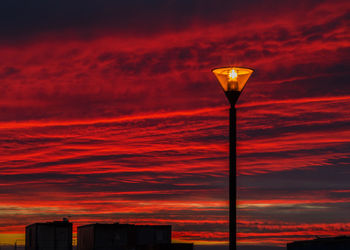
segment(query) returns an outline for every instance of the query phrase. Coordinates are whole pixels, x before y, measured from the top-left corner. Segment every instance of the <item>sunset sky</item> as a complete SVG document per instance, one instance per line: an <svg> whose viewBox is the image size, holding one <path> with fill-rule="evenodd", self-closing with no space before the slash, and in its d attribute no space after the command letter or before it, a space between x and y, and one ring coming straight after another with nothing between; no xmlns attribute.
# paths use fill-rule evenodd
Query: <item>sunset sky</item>
<svg viewBox="0 0 350 250"><path fill-rule="evenodd" d="M262 1L254 0L151 0L117 1L107 0L91 1L3 0L0 4L0 243L12 243L17 239L24 239L24 225L68 218L77 226L96 222L103 223L172 224L174 240L199 244L227 244L228 237L228 101L211 71L213 67L232 65L245 66L255 69L237 103L238 161L238 244L284 246L286 242L318 236L350 235L350 15L350 2L345 0Z"/></svg>

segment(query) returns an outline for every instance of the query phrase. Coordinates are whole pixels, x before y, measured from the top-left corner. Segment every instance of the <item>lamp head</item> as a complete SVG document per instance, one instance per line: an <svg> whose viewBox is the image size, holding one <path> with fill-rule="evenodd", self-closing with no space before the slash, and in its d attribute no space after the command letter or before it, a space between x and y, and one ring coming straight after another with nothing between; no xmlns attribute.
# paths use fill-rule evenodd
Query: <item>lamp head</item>
<svg viewBox="0 0 350 250"><path fill-rule="evenodd" d="M212 70L212 71L218 80L223 89L227 96L232 106L236 103L236 102L247 81L253 72L253 70L248 68L238 67L223 67L221 68L216 68Z"/></svg>

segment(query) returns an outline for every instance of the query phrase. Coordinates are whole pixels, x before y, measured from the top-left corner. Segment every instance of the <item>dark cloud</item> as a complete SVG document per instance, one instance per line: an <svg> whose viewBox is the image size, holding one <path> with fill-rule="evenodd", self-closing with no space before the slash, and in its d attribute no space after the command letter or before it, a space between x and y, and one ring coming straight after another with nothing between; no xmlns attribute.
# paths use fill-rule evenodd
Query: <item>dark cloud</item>
<svg viewBox="0 0 350 250"><path fill-rule="evenodd" d="M195 0L191 1L173 1L169 0L165 1L155 0L146 2L141 0L130 2L105 0L96 2L91 0L85 1L53 1L49 2L41 0L29 1L24 0L15 2L8 0L2 2L0 17L0 30L3 42L15 39L25 40L29 38L34 39L42 33L50 33L57 38L65 38L60 32L67 30L73 31L71 35L85 39L93 38L99 31L107 31L126 35L150 35L156 33L184 30L197 25L209 26L234 20L243 20L248 23L271 14L279 15L292 9L297 9L301 12L306 12L311 10L322 3L322 1L305 0L302 4L287 0L283 2L271 0L263 2L254 0L246 1L237 1L221 0L216 2ZM286 31L280 30L280 39L285 39ZM320 28L315 27L303 33L313 33ZM336 27L338 22L334 21L326 26ZM274 5L273 12L269 6Z"/></svg>
<svg viewBox="0 0 350 250"><path fill-rule="evenodd" d="M72 29L79 32L82 37L89 38L93 30L98 28L103 29L109 29L113 28L118 33L128 34L137 32L147 34L166 29L171 30L181 29L191 23L196 16L200 18L206 18L216 22L224 20L228 18L230 13L229 9L222 6L232 6L232 1L223 0L218 3L213 4L208 1L204 2L200 1L160 1L156 0L147 2L141 1L135 1L131 2L123 1L106 1L58 1L54 2L40 1L6 1L2 2L1 15L1 25L0 29L5 38L12 37L32 37L44 32L58 32L67 29Z"/></svg>
<svg viewBox="0 0 350 250"><path fill-rule="evenodd" d="M302 28L302 33L301 33L307 40L311 41L317 39L322 39L326 37L327 36L331 36L331 32L339 28L349 27L350 23L349 24L350 17L350 13L348 12L347 12L344 14L336 17L321 24L312 26L310 27L306 27Z"/></svg>
<svg viewBox="0 0 350 250"><path fill-rule="evenodd" d="M14 75L18 73L20 73L20 69L13 67L5 67L0 74L0 77L4 78Z"/></svg>
<svg viewBox="0 0 350 250"><path fill-rule="evenodd" d="M306 190L318 188L321 190L327 187L330 189L348 189L350 185L347 180L349 173L348 169L349 163L346 163L341 165L336 165L312 167L304 169L296 169L280 172L275 172L251 176L242 176L238 179L242 186L249 188L250 187L266 189L273 188L277 190L286 188L288 186L289 191L294 189L299 190L301 189Z"/></svg>

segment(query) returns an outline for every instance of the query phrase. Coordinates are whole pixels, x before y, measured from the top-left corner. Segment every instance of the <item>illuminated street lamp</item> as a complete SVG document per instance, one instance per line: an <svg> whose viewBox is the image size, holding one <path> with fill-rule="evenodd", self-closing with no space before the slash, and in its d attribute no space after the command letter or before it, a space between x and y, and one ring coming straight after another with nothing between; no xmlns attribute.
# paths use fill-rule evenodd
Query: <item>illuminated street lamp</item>
<svg viewBox="0 0 350 250"><path fill-rule="evenodd" d="M229 185L229 238L230 250L236 250L236 234L237 230L236 213L236 207L237 193L236 188L237 184L236 179L236 112L235 105L247 81L253 72L253 70L248 68L236 67L224 67L220 68L216 68L212 70L215 75L220 83L231 105L230 112L230 121L229 140L230 144Z"/></svg>

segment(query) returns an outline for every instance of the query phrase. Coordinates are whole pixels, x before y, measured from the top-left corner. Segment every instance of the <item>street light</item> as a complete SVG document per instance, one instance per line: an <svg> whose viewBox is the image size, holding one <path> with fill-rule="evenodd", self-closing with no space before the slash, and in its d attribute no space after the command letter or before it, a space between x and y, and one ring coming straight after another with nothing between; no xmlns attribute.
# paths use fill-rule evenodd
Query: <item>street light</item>
<svg viewBox="0 0 350 250"><path fill-rule="evenodd" d="M253 72L253 70L248 68L238 67L224 67L220 68L216 68L212 70L218 80L224 91L231 105L230 112L230 121L229 140L230 144L229 185L229 238L230 250L236 250L236 234L237 230L236 213L236 206L237 194L236 188L237 184L236 179L236 112L235 105L247 81Z"/></svg>

